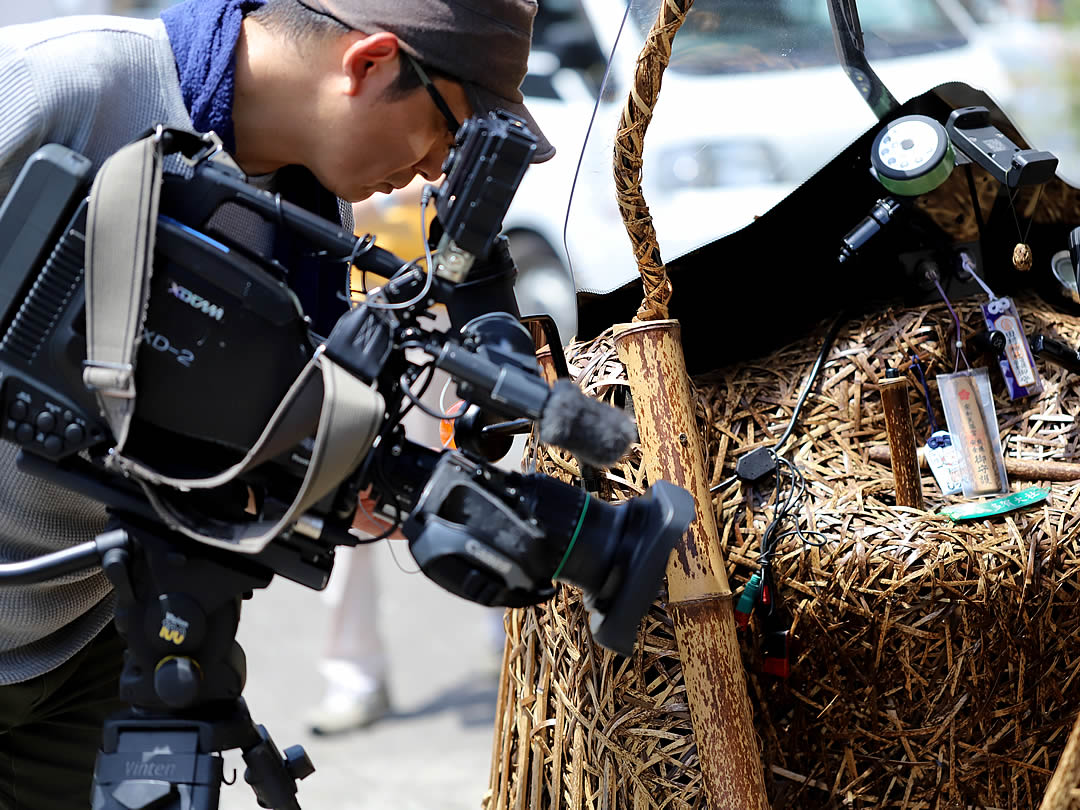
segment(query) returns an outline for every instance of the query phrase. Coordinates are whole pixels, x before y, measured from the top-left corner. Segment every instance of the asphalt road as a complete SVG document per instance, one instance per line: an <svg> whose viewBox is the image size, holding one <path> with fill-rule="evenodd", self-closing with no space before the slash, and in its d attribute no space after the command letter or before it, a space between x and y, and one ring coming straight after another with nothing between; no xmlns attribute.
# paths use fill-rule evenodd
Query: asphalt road
<svg viewBox="0 0 1080 810"><path fill-rule="evenodd" d="M297 743L304 745L317 770L300 784L298 799L302 808L426 810L477 810L488 784L498 670L493 657L492 612L447 593L420 574L402 573L384 541L377 549L377 573L382 596L378 620L389 658L393 716L367 729L336 737L315 737L306 730L303 714L321 697L322 681L316 667L327 632L330 604L326 596L279 578L245 605L238 638L248 656L248 681L244 694L255 722L265 725L281 751ZM239 774L236 784L223 787L220 806L226 810L253 810L258 807L250 787L243 782L243 762L236 751L226 756L226 776L235 767ZM393 545L403 568L415 569L404 543L396 541Z"/></svg>

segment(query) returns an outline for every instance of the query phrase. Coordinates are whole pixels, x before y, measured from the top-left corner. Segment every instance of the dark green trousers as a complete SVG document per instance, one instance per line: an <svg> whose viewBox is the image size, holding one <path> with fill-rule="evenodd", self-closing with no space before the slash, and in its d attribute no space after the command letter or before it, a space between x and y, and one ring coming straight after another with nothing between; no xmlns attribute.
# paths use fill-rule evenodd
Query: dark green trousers
<svg viewBox="0 0 1080 810"><path fill-rule="evenodd" d="M33 680L0 688L0 809L5 810L87 810L90 805L90 794L95 758L101 744L103 721L107 715L124 707L117 696L124 644L110 622L97 638L64 665Z"/></svg>

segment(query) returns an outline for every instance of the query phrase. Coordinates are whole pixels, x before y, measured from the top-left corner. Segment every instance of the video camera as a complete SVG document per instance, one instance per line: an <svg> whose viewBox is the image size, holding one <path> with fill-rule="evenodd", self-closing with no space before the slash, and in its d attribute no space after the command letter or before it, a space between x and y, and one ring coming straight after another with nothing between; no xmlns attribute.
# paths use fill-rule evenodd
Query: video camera
<svg viewBox="0 0 1080 810"><path fill-rule="evenodd" d="M120 692L134 712L109 724L95 777L95 807L136 807L116 797L153 789L132 785L132 763L151 752L164 764L185 751L201 764L196 774L164 780L177 797L194 789L195 805L215 806L220 777L219 749L242 747L261 804L295 808L295 781L312 770L301 749L279 754L263 728L255 729L242 702L243 656L234 639L241 599L279 574L313 588L325 587L337 546L359 542L350 531L360 492L368 492L405 535L423 573L451 592L484 605L524 606L548 599L557 580L583 589L597 643L628 656L641 617L655 596L671 549L694 515L690 494L661 480L643 496L615 507L545 475L502 472L489 462L506 450L499 438L538 426L540 440L571 450L585 464L614 464L634 436L624 414L587 398L567 379L548 385L536 363L533 337L519 319L512 286L516 272L500 224L536 145L522 121L500 112L462 125L434 200L442 233L423 268L249 183L235 167L216 158L213 138L162 129L142 141L151 162L172 154L180 171L164 174L145 234L116 200L143 198L107 163L89 193L91 162L61 145L47 145L29 159L0 210L0 438L20 445L19 467L106 504L115 528L90 543L15 566L0 566L0 585L41 580L101 564L118 591L117 626L129 645ZM315 335L289 283L289 269L221 224L241 215L298 239L329 266L377 274L387 280L354 303L327 336ZM456 421L455 449L437 451L409 441L400 420L413 407ZM436 367L451 375L466 406L453 415L432 412L420 399ZM443 333L431 325L431 308L444 305L452 327ZM161 750L163 733L176 743ZM429 359L411 362L409 349Z"/></svg>

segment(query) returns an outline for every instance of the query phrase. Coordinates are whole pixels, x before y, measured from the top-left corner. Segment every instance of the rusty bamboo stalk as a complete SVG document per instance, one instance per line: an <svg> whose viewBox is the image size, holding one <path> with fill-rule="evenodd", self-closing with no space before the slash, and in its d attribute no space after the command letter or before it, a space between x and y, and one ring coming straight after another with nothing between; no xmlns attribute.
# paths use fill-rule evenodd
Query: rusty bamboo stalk
<svg viewBox="0 0 1080 810"><path fill-rule="evenodd" d="M550 347L546 345L537 349L536 356L543 377L549 385L553 385L557 379L557 375L555 369Z"/></svg>
<svg viewBox="0 0 1080 810"><path fill-rule="evenodd" d="M925 509L916 443L908 394L908 384L906 378L894 376L880 380L880 392L887 435L890 451L890 461L893 474L896 505Z"/></svg>
<svg viewBox="0 0 1080 810"><path fill-rule="evenodd" d="M673 552L667 568L668 608L674 623L695 737L711 810L768 810L762 762L755 734L745 675L737 642L731 593L720 549L719 537L704 465L704 451L695 418L678 322L669 319L615 326L616 348L627 371L649 481L667 480L687 489L695 498L698 512L687 534Z"/></svg>
<svg viewBox="0 0 1080 810"><path fill-rule="evenodd" d="M1080 463L1048 460L1022 459L1005 457L1005 466L1008 476L1019 480L1063 482L1080 480ZM890 463L890 451L888 445L872 445L868 451L868 458L873 461L884 463ZM929 465L923 453L919 452L918 456L921 470L929 470Z"/></svg>
<svg viewBox="0 0 1080 810"><path fill-rule="evenodd" d="M668 608L673 620L708 803L712 810L768 810L762 761L755 734L746 681L736 638L733 607L704 465L704 447L696 423L678 322L667 319L671 287L641 185L643 146L675 37L694 0L663 0L636 65L634 84L625 105L615 141L614 168L617 201L642 276L644 297L633 324L615 326L616 349L628 373L649 481L666 479L687 489L695 497L698 514L668 564Z"/></svg>
<svg viewBox="0 0 1080 810"><path fill-rule="evenodd" d="M1080 784L1080 716L1074 724L1061 757L1048 785L1042 801L1038 810L1075 810L1080 804L1077 788Z"/></svg>

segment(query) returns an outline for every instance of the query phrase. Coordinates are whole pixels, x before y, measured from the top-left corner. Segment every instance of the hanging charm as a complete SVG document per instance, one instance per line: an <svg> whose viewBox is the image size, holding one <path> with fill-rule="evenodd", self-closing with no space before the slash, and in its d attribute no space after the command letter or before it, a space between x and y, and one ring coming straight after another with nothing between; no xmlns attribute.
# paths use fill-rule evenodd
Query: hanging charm
<svg viewBox="0 0 1080 810"><path fill-rule="evenodd" d="M1017 270L1024 272L1030 271L1032 264L1032 253L1028 244L1021 242L1014 247L1012 261Z"/></svg>
<svg viewBox="0 0 1080 810"><path fill-rule="evenodd" d="M986 367L937 376L939 390L949 432L959 458L963 493L967 499L987 495L1007 494L1009 490L993 396Z"/></svg>

